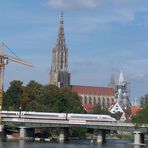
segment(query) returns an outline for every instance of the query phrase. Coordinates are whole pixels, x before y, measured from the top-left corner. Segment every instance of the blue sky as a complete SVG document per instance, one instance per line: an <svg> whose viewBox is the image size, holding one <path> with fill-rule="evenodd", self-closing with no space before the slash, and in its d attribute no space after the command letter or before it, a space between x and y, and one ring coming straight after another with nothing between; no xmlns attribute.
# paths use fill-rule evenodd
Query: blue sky
<svg viewBox="0 0 148 148"><path fill-rule="evenodd" d="M9 82L13 80L22 80L26 85L31 79L43 84L47 84L49 79L49 74L51 63L51 53L52 49L55 45L58 31L61 10L63 9L64 11L65 35L67 47L69 48L69 70L71 74L71 83L75 84L97 86L107 86L112 73L112 69L114 69L115 77L117 82L121 70L125 73L125 78L130 84L131 98L138 98L148 93L148 6L148 0L24 0L0 0L0 42L4 42L11 49L15 52L15 54L24 60L31 62L34 66L34 68L30 68L11 62L11 60L5 69L5 78L4 85L5 89L9 87ZM12 55L6 48L5 52L10 55Z"/></svg>

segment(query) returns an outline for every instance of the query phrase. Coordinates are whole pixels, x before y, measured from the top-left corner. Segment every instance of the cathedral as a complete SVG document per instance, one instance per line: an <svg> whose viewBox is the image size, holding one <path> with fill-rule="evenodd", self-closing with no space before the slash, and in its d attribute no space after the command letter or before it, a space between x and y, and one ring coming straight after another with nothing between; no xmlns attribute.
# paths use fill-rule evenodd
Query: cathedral
<svg viewBox="0 0 148 148"><path fill-rule="evenodd" d="M55 47L52 50L52 62L50 74L50 78L49 83L53 85L55 85L59 87L68 87L70 84L70 73L68 71L68 48L66 46L65 41L64 28L63 11L61 14L61 17L59 29L57 40Z"/></svg>
<svg viewBox="0 0 148 148"><path fill-rule="evenodd" d="M72 91L78 93L79 97L80 95L81 102L83 106L87 111L92 108L96 105L98 104L102 107L105 108L109 108L110 106L118 101L121 103L124 102L124 104L128 104L127 103L125 99L128 96L124 97L126 92L122 90L121 91L122 87L125 91L125 81L124 83L123 80L119 80L123 82L115 86L117 89L115 93L115 87L114 76L112 76L110 84L108 87L96 87L92 86L74 85L70 84L70 74L68 70L68 49L66 46L65 39L64 26L64 22L63 13L62 11L61 15L58 33L56 44L54 48L52 50L52 62L51 66L49 84L50 84L58 86L59 88L64 87L70 87ZM118 98L115 96L123 96L119 98ZM122 79L123 79L123 77L119 78Z"/></svg>

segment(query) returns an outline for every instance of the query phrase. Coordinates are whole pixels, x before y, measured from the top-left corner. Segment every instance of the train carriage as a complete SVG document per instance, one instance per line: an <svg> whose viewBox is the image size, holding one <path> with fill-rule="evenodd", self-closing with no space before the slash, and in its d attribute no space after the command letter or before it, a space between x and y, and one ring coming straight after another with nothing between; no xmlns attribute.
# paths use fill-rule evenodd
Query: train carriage
<svg viewBox="0 0 148 148"><path fill-rule="evenodd" d="M66 113L55 113L41 112L28 112L22 111L21 114L21 118L32 119L48 119L46 120L50 119L54 119L57 120L66 119Z"/></svg>
<svg viewBox="0 0 148 148"><path fill-rule="evenodd" d="M78 120L91 121L106 122L114 122L117 120L108 115L104 115L90 114L68 114L67 117L68 120Z"/></svg>
<svg viewBox="0 0 148 148"><path fill-rule="evenodd" d="M19 116L19 111L2 111L1 117L10 118L18 118Z"/></svg>
<svg viewBox="0 0 148 148"><path fill-rule="evenodd" d="M116 122L116 119L115 119L108 115L104 115L90 114L83 114L67 113L53 113L49 112L51 113L45 112L36 112L20 111L22 112L18 111L2 111L2 117L9 118L18 118L31 119L35 119L52 120L61 120L78 121L87 121L94 122L92 121L99 122Z"/></svg>

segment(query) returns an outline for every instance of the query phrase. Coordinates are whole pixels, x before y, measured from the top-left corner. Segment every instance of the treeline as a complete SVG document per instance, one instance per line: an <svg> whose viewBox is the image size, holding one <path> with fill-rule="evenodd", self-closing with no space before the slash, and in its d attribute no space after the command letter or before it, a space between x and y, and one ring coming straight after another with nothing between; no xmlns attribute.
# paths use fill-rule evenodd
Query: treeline
<svg viewBox="0 0 148 148"><path fill-rule="evenodd" d="M65 112L79 113L83 113L85 112L81 104L79 96L78 97L77 93L72 92L70 88L59 88L53 85L44 85L40 84L37 82L32 80L25 86L24 86L22 81L16 80L15 80L11 82L9 87L3 95L3 110L17 111L18 110L21 108L21 110L26 111L31 111L50 112L60 112L58 113Z"/></svg>
<svg viewBox="0 0 148 148"><path fill-rule="evenodd" d="M18 80L14 80L10 82L10 85L3 95L3 110L14 111L19 111L21 107L22 112L23 111L28 111L47 112L54 112L63 113L61 112L68 113L87 113L84 109L80 100L80 96L75 92L72 92L71 88L58 88L57 86L51 85L44 85L40 84L37 82L32 80L25 86L24 86L22 81ZM93 114L110 114L110 113L107 108L103 108L98 104L88 113Z"/></svg>

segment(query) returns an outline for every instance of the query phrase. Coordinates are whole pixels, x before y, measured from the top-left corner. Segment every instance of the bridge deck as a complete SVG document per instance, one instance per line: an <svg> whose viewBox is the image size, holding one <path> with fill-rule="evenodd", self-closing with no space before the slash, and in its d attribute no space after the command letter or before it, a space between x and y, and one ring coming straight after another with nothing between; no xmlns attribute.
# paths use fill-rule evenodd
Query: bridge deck
<svg viewBox="0 0 148 148"><path fill-rule="evenodd" d="M88 128L103 129L113 130L126 131L130 131L132 132L136 130L135 125L131 123L127 123L113 122L88 122L80 120L69 120L71 121L65 120L42 120L32 119L14 118L3 118L2 121L3 124L6 125L12 125L18 127L22 127L22 126L26 128L30 128L45 127L84 127ZM146 132L148 126L140 126L138 130L142 132Z"/></svg>

